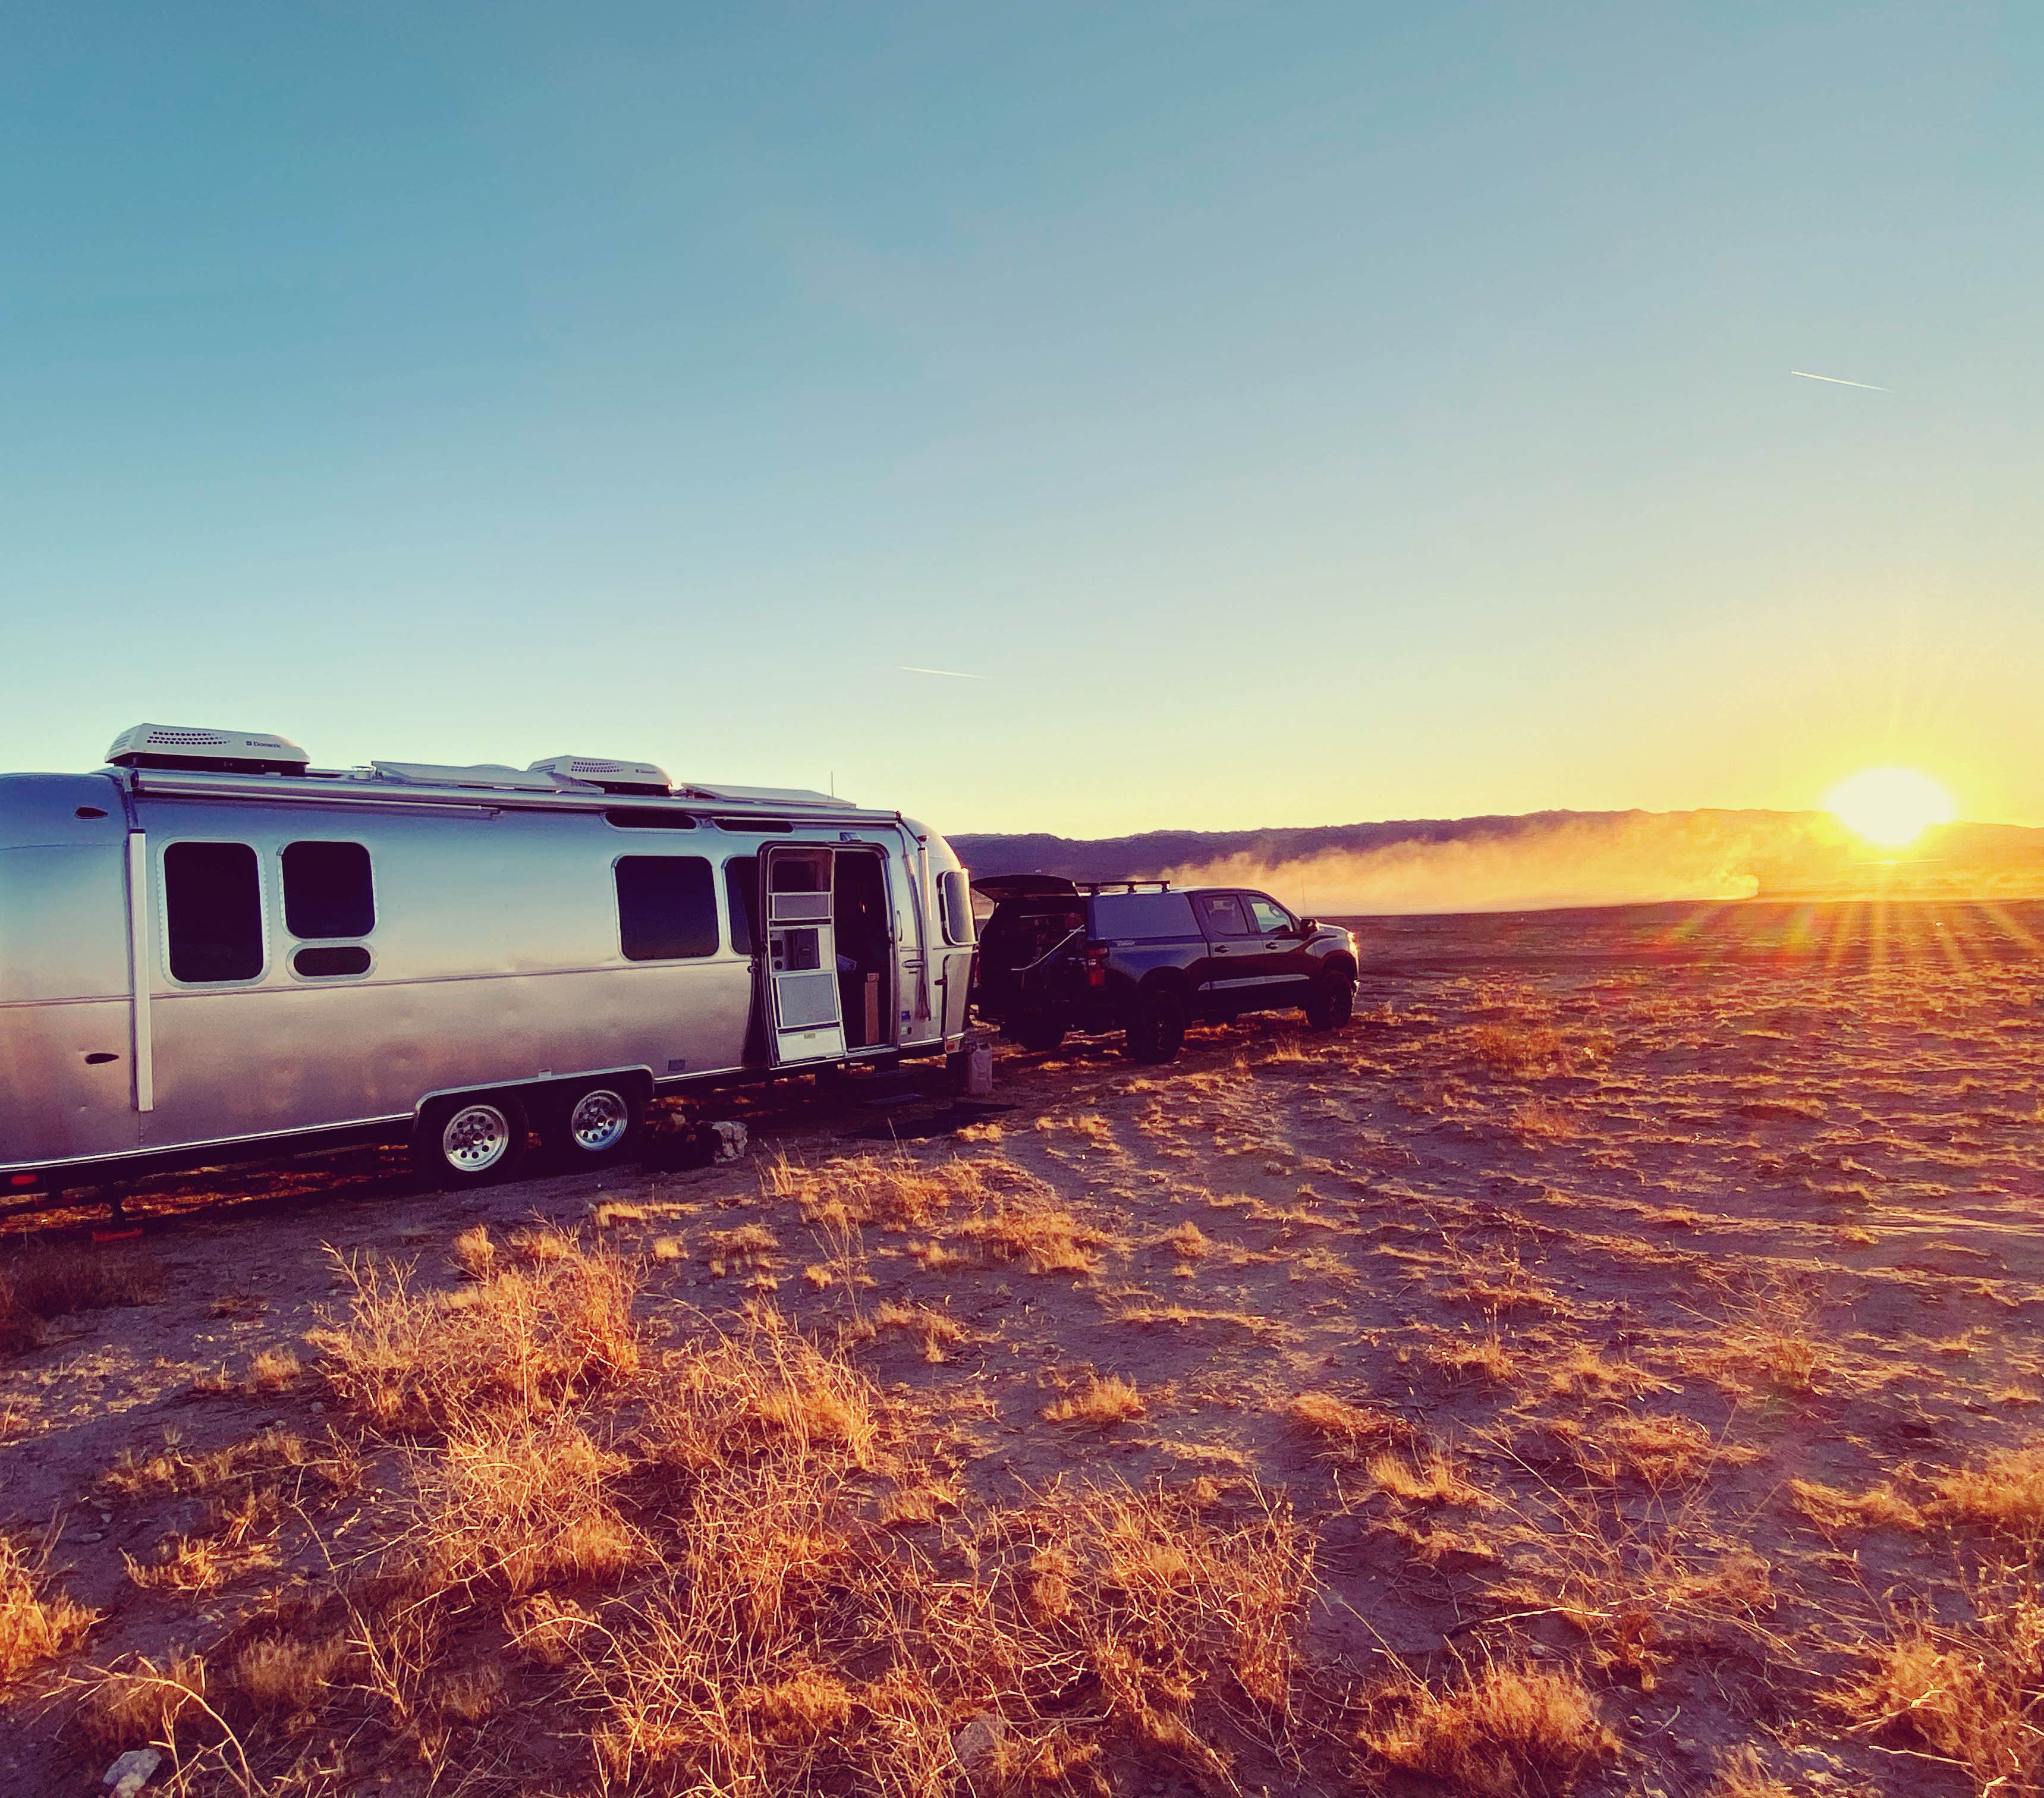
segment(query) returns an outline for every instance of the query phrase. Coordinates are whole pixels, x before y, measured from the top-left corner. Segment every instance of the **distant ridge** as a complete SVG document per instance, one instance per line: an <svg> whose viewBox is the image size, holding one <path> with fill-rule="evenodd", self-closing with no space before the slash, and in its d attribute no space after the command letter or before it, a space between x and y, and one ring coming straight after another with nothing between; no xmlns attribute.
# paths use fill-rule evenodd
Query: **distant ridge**
<svg viewBox="0 0 2044 1798"><path fill-rule="evenodd" d="M1074 839L1044 833L957 835L950 839L977 875L1036 871L1087 880L1128 877L1259 885L1301 909L1351 913L1523 909L1679 899L1996 898L2044 896L2044 829L1965 823L1942 827L1892 855L1854 836L1827 813L1702 809L1673 813L1550 811L1528 814L1220 832L1163 830L1108 839Z"/></svg>

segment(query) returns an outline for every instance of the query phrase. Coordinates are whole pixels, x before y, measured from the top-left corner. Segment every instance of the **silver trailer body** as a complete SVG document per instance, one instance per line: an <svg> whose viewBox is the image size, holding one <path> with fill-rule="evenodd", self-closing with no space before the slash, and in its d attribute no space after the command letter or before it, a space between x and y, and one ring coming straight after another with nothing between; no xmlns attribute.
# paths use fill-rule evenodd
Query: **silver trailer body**
<svg viewBox="0 0 2044 1798"><path fill-rule="evenodd" d="M0 775L0 1195L354 1136L403 1136L430 1100L483 1090L540 1092L600 1073L655 1091L958 1048L965 1026L972 941L962 870L943 839L909 819L811 796L603 789L566 774L390 767L329 774L127 766L85 775Z"/></svg>

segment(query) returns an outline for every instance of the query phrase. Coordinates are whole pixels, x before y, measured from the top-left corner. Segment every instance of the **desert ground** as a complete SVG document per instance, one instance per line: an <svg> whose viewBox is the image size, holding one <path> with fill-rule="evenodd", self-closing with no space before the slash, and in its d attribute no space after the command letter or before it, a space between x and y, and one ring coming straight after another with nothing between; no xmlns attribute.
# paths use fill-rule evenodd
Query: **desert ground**
<svg viewBox="0 0 2044 1798"><path fill-rule="evenodd" d="M13 1218L0 1265L0 1792L85 1792L125 1749L167 1750L147 1790L215 1793L1260 1793L2008 1794L2044 1790L2044 906L1692 906L1358 922L1366 962L1354 1025L1316 1036L1290 1013L1196 1029L1174 1065L1136 1066L1105 1039L1000 1056L992 1101L880 1106L802 1081L701 1108L748 1124L751 1153L713 1169L647 1164L444 1195L410 1187L392 1150L167 1179L130 1198L140 1239L95 1244L82 1214Z"/></svg>

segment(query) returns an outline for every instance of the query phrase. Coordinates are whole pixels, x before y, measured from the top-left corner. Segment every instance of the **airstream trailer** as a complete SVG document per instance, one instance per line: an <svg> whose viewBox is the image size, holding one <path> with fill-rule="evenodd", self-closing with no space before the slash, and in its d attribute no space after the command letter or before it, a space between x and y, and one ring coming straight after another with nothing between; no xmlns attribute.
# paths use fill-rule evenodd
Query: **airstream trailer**
<svg viewBox="0 0 2044 1798"><path fill-rule="evenodd" d="M943 838L905 817L812 792L676 784L655 766L568 756L524 769L378 763L347 770L314 770L291 742L262 734L140 726L116 740L105 770L86 774L0 774L0 1197L353 1140L408 1139L425 1168L455 1183L505 1178L532 1131L567 1161L593 1162L628 1149L649 1099L701 1085L957 1051L965 1028L973 927L965 874Z"/></svg>

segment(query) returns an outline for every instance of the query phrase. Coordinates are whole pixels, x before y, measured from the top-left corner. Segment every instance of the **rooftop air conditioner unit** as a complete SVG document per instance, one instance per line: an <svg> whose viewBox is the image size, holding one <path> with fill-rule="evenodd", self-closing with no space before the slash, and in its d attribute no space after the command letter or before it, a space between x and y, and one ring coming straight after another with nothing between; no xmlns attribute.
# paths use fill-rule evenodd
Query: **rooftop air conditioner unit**
<svg viewBox="0 0 2044 1798"><path fill-rule="evenodd" d="M566 755L532 763L529 771L597 786L609 794L667 797L673 786L665 771L654 764L597 757Z"/></svg>
<svg viewBox="0 0 2044 1798"><path fill-rule="evenodd" d="M110 764L125 767L241 774L304 774L309 759L305 751L288 740L273 734L143 724L125 731L115 739L106 757Z"/></svg>

